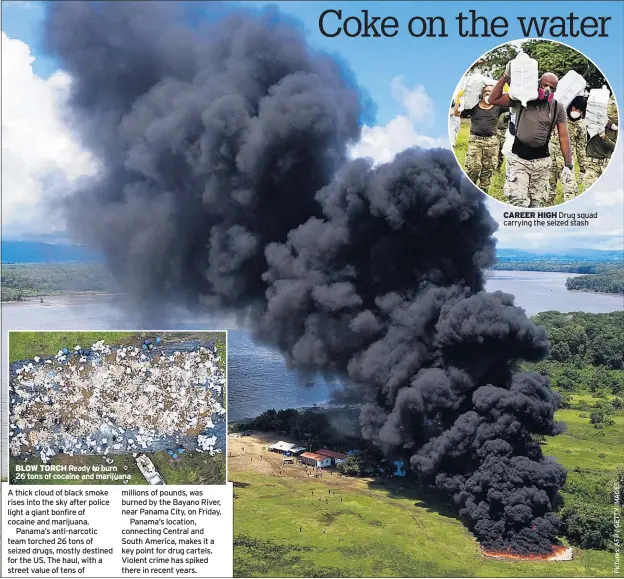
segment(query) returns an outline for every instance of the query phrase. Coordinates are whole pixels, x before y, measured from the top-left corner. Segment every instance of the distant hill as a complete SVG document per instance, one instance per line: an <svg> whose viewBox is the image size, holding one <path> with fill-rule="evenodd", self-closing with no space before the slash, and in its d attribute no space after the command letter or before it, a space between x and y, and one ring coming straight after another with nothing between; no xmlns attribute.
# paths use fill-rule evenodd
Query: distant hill
<svg viewBox="0 0 624 579"><path fill-rule="evenodd" d="M98 262L102 261L101 256L79 245L63 244L56 244L34 241L15 241L3 240L1 245L2 249L2 263L58 263L81 262Z"/></svg>
<svg viewBox="0 0 624 579"><path fill-rule="evenodd" d="M68 243L49 243L41 241L24 241L2 240L2 263L57 263L80 262L103 262L102 256L89 250L82 246ZM526 250L511 248L497 248L497 256L499 263L522 262L530 262L534 261L545 262L601 262L622 263L624 259L623 251L586 249L544 250Z"/></svg>
<svg viewBox="0 0 624 579"><path fill-rule="evenodd" d="M554 262L565 261L620 262L624 261L624 252L616 250L601 250L582 248L576 248L557 250L533 250L529 251L525 250L509 248L497 248L497 257L499 261L556 261Z"/></svg>

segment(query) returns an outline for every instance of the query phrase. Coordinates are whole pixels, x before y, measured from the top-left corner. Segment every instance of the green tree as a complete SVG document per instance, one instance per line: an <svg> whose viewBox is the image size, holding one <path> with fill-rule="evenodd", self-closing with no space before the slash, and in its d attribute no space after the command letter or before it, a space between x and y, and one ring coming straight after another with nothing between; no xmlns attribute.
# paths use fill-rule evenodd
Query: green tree
<svg viewBox="0 0 624 579"><path fill-rule="evenodd" d="M590 423L594 425L595 427L600 429L614 424L615 422L607 413L604 408L600 408L590 413Z"/></svg>
<svg viewBox="0 0 624 579"><path fill-rule="evenodd" d="M508 43L488 52L471 67L471 72L479 72L486 74L494 79L499 79L502 75L508 62L514 59L518 53L518 49L513 45Z"/></svg>
<svg viewBox="0 0 624 579"><path fill-rule="evenodd" d="M559 514L566 535L572 543L586 549L608 549L613 548L612 539L614 535L613 512L612 508L606 507L600 507L594 504L586 504L582 501L574 501L563 507Z"/></svg>
<svg viewBox="0 0 624 579"><path fill-rule="evenodd" d="M612 369L620 369L624 368L624 336L621 331L618 335L615 332L598 335L593 341L591 351L594 365L603 365Z"/></svg>
<svg viewBox="0 0 624 579"><path fill-rule="evenodd" d="M603 366L597 366L588 381L588 384L590 391L595 392L603 390L611 390L613 380L609 371Z"/></svg>
<svg viewBox="0 0 624 579"><path fill-rule="evenodd" d="M570 367L565 367L559 377L556 381L556 385L562 390L567 392L578 390L579 385L581 382L581 376L578 370L574 368Z"/></svg>

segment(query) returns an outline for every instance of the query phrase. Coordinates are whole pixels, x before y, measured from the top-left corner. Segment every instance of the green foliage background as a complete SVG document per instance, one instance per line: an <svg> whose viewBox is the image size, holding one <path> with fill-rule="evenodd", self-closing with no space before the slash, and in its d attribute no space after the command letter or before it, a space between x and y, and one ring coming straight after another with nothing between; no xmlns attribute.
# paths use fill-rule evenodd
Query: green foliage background
<svg viewBox="0 0 624 579"><path fill-rule="evenodd" d="M522 45L522 50L532 58L538 61L538 67L539 73L553 72L560 78L570 70L574 70L585 78L591 88L599 88L604 85L609 86L605 78L597 67L588 59L575 49L549 40L534 39L525 41ZM506 64L518 54L518 49L509 43L488 52L471 67L471 71L479 70L486 71L496 80L501 77L505 69Z"/></svg>

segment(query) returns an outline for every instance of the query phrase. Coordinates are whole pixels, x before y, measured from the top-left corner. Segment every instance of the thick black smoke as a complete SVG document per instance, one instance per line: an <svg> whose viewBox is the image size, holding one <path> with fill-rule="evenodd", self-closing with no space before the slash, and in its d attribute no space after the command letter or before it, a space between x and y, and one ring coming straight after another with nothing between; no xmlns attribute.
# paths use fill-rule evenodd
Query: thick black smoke
<svg viewBox="0 0 624 579"><path fill-rule="evenodd" d="M449 493L485 548L525 553L549 553L560 525L552 511L566 473L559 464L544 458L533 436L557 433L553 415L560 401L543 375L515 372L517 360L540 360L549 349L544 329L534 326L506 293L485 294L483 271L494 262L493 222L484 205L481 193L463 178L450 150L407 150L390 163L375 168L366 160L347 161L347 146L358 139L363 110L362 97L348 72L334 59L310 49L299 29L274 10L197 17L204 4L158 3L51 3L46 26L47 44L73 78L71 109L81 139L102 163L99 174L85 182L67 204L67 218L76 236L103 252L117 277L146 303L172 299L240 312L256 337L279 347L293 366L347 377L359 387L362 432L392 456L407 458L416 474Z"/></svg>

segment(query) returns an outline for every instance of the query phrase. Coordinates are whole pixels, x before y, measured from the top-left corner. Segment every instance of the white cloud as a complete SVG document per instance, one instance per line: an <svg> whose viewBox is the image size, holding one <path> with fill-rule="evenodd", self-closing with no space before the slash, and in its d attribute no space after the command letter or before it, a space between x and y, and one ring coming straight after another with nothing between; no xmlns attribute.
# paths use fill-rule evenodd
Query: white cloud
<svg viewBox="0 0 624 579"><path fill-rule="evenodd" d="M421 84L409 90L404 84L402 77L395 77L390 83L393 97L400 103L405 110L405 114L400 114L396 116L385 125L363 126L360 141L351 148L350 152L352 157L370 157L377 163L391 162L396 154L412 146L418 146L423 148L442 147L448 147L448 139L428 136L421 133L415 128L415 123L432 124L434 116L433 101Z"/></svg>
<svg viewBox="0 0 624 579"><path fill-rule="evenodd" d="M445 146L446 141L420 134L414 127L409 118L402 115L398 115L384 126L363 127L360 141L351 149L351 156L356 157L371 157L378 163L390 162L396 154L412 146L418 146L424 148L428 148Z"/></svg>
<svg viewBox="0 0 624 579"><path fill-rule="evenodd" d="M427 93L423 85L417 85L412 89L408 89L404 84L402 76L392 78L391 87L393 97L404 106L411 121L415 123L423 123L429 125L433 124L434 112L434 101Z"/></svg>
<svg viewBox="0 0 624 579"><path fill-rule="evenodd" d="M69 190L69 185L79 177L95 170L95 165L88 153L81 150L61 118L61 111L69 92L70 78L66 73L59 71L44 80L35 75L32 68L34 58L28 45L21 41L10 38L2 31L2 83L3 87L2 114L2 217L5 236L16 236L31 233L51 233L64 230L64 225L59 216L50 214L56 201Z"/></svg>

